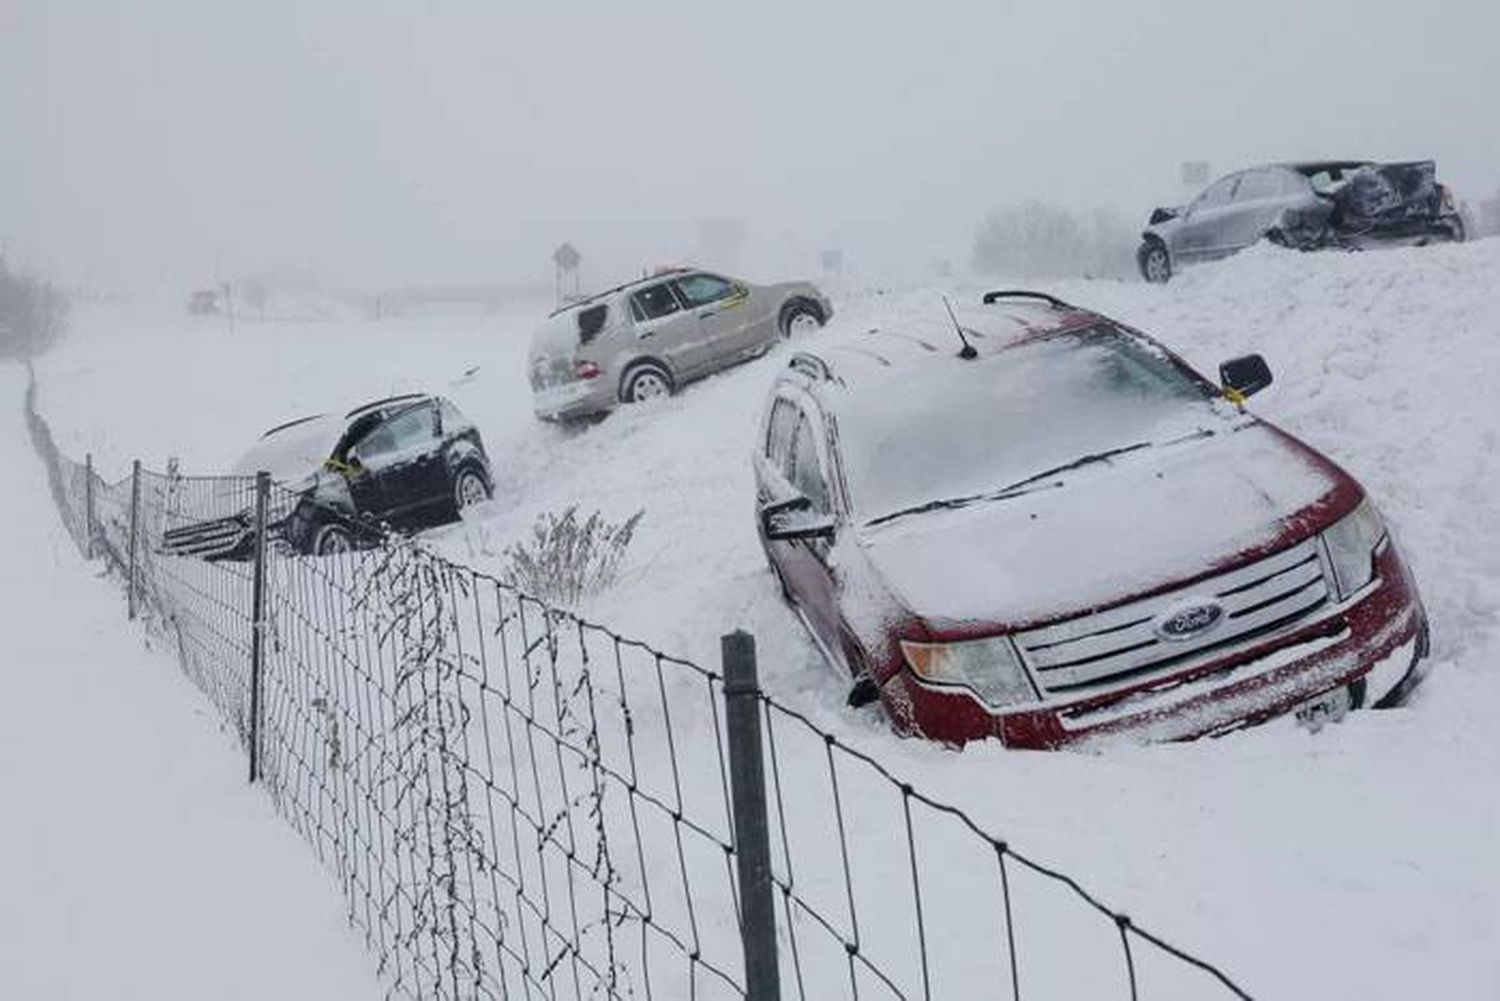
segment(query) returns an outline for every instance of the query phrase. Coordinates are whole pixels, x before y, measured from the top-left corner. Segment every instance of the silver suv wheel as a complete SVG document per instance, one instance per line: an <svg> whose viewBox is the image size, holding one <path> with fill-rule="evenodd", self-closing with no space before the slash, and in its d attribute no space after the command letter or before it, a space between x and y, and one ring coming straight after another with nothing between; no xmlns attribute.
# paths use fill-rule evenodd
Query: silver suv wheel
<svg viewBox="0 0 1500 1001"><path fill-rule="evenodd" d="M633 403L662 398L671 395L671 387L666 375L656 368L647 366L638 369L629 376L623 395L624 401Z"/></svg>

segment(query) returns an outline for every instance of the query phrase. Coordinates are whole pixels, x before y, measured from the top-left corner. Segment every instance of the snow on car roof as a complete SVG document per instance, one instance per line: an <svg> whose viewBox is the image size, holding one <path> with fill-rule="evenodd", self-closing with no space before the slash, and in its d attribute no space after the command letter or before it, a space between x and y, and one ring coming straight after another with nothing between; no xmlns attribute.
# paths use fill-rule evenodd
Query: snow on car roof
<svg viewBox="0 0 1500 1001"><path fill-rule="evenodd" d="M633 288L643 284L690 272L695 269L684 267L672 267L658 270L652 273L574 300L560 306L547 316L550 319L591 304L607 297Z"/></svg>
<svg viewBox="0 0 1500 1001"><path fill-rule="evenodd" d="M941 311L929 318L903 319L897 327L872 329L858 334L850 334L797 354L792 367L821 367L821 374L847 387L853 381L878 380L891 375L909 375L914 366L938 368L968 364L956 356L962 345L952 320ZM955 315L979 358L989 357L1033 337L1087 327L1101 321L1098 315L1079 308L1029 300L1008 300L994 305L955 307Z"/></svg>

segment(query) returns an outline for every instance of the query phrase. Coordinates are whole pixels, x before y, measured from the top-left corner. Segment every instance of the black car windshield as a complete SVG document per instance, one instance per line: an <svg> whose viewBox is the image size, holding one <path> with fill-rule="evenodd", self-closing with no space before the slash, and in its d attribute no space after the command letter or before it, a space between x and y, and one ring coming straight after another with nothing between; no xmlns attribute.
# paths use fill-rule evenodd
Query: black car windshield
<svg viewBox="0 0 1500 1001"><path fill-rule="evenodd" d="M1024 343L972 362L960 361L908 378L866 387L838 409L838 427L847 483L857 518L866 522L886 521L903 513L953 506L1052 484L1067 475L1065 471L1159 444L1213 431L1225 419L1213 408L1214 391L1150 345L1107 324Z"/></svg>

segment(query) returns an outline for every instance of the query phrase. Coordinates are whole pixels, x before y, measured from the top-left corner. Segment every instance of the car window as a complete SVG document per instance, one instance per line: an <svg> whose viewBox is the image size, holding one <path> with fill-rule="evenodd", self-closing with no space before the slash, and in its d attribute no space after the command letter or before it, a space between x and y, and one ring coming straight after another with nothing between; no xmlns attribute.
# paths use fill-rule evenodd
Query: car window
<svg viewBox="0 0 1500 1001"><path fill-rule="evenodd" d="M729 297L735 290L734 284L726 279L710 274L694 274L677 280L677 287L690 308L701 306Z"/></svg>
<svg viewBox="0 0 1500 1001"><path fill-rule="evenodd" d="M1281 195L1289 195L1306 193L1311 186L1308 178L1294 171L1288 170L1277 171L1280 182Z"/></svg>
<svg viewBox="0 0 1500 1001"><path fill-rule="evenodd" d="M422 405L406 411L384 422L358 443L356 449L362 462L367 463L371 460L431 444L434 434L434 416L431 406Z"/></svg>
<svg viewBox="0 0 1500 1001"><path fill-rule="evenodd" d="M778 398L774 403L768 426L766 446L766 455L779 470L786 474L792 439L799 411L795 404L785 398Z"/></svg>
<svg viewBox="0 0 1500 1001"><path fill-rule="evenodd" d="M789 463L789 479L797 492L809 498L815 510L825 512L830 510L828 486L820 461L811 421L804 414L796 426Z"/></svg>
<svg viewBox="0 0 1500 1001"><path fill-rule="evenodd" d="M605 326L608 316L608 306L604 302L579 310L577 316L580 344L587 344L596 338Z"/></svg>
<svg viewBox="0 0 1500 1001"><path fill-rule="evenodd" d="M1221 179L1202 192L1194 204L1194 208L1208 208L1226 205L1233 199L1235 191L1239 183L1241 175L1236 174Z"/></svg>
<svg viewBox="0 0 1500 1001"><path fill-rule="evenodd" d="M1280 193L1280 183L1275 173L1265 170L1255 170L1243 174L1234 194L1235 201L1243 202L1274 197Z"/></svg>
<svg viewBox="0 0 1500 1001"><path fill-rule="evenodd" d="M848 394L839 401L839 458L849 505L866 521L936 501L987 495L1086 460L1121 450L1195 441L1230 428L1237 417L1231 409L1218 407L1216 389L1154 345L1105 322L1093 327L1026 341L979 363L910 378L897 393L882 387Z"/></svg>
<svg viewBox="0 0 1500 1001"><path fill-rule="evenodd" d="M680 305L668 282L641 289L631 296L632 310L637 320L647 320L660 318L678 311Z"/></svg>
<svg viewBox="0 0 1500 1001"><path fill-rule="evenodd" d="M445 399L440 402L442 429L444 434L451 434L471 426L471 422L460 412L454 404Z"/></svg>

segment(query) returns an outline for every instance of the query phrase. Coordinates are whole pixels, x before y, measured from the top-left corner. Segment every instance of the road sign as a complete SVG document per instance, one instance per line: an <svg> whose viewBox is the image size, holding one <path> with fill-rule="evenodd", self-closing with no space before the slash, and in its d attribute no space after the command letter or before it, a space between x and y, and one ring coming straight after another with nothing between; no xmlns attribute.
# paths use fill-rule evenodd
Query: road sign
<svg viewBox="0 0 1500 1001"><path fill-rule="evenodd" d="M1210 164L1206 161L1186 161L1181 164L1181 177L1184 185L1195 186L1206 185L1210 178Z"/></svg>
<svg viewBox="0 0 1500 1001"><path fill-rule="evenodd" d="M581 262L581 255L570 243L564 242L554 251L553 259L558 268L564 271L575 271Z"/></svg>

